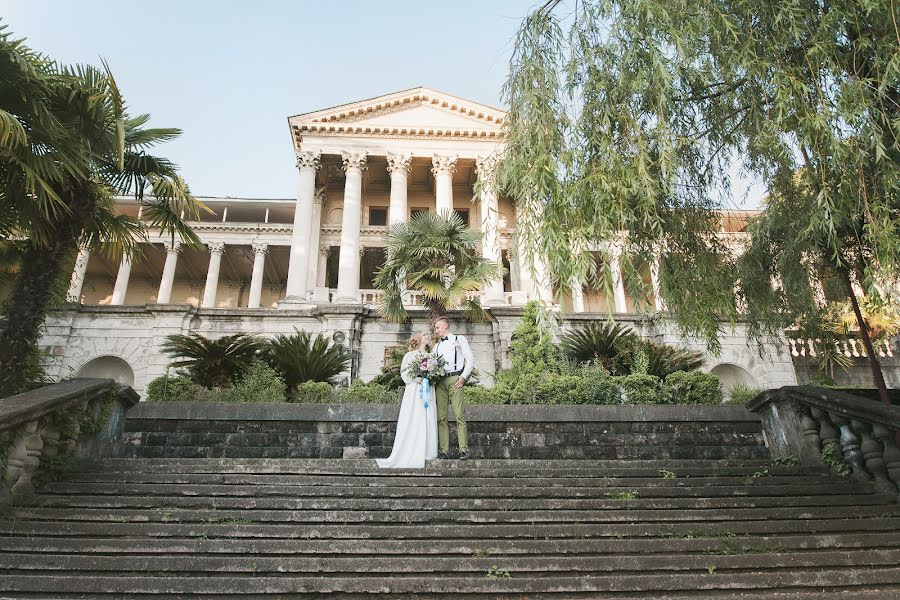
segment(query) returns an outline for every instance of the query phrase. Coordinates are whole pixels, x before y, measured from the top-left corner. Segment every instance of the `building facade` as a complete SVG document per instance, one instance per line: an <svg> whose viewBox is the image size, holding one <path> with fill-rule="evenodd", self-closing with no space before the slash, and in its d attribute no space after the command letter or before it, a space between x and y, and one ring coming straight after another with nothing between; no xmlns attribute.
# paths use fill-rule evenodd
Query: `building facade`
<svg viewBox="0 0 900 600"><path fill-rule="evenodd" d="M142 392L150 380L164 373L170 360L158 349L167 334L195 332L212 337L239 332L269 336L299 329L326 334L352 350L353 362L347 378L369 379L379 373L388 349L404 342L411 331L424 328L426 315L415 293L404 297L413 321L401 325L382 322L374 311L380 298L372 280L383 261L387 228L422 211L455 211L470 227L482 231L481 254L504 270L504 277L479 293L494 318L489 323L457 323L456 329L468 335L488 385L492 373L506 365L509 340L526 302L535 299L552 304L554 295L541 268L521 259L516 244L516 213L514 200L495 193L490 183L502 152L504 111L425 88L414 89L288 118L297 161L298 189L295 199L199 198L210 210L192 224L206 248L188 248L154 233L139 259L114 264L103 256L78 255L69 293L71 305L48 318L42 344L49 351L51 375L112 376ZM587 286L577 286L563 299L564 328L614 313L617 321L629 323L643 336L702 351L699 341L681 339L664 317L666 309L657 298L646 299L658 312L655 318L638 315L619 278L611 297ZM769 388L797 382L788 347L759 352L749 347L741 327L724 335L722 355L708 358L706 367L728 382ZM748 214L737 212L722 216L722 234L739 247ZM123 198L118 209L140 219L140 205ZM603 258L618 272L613 245ZM647 275L652 281L657 270L651 266Z"/></svg>

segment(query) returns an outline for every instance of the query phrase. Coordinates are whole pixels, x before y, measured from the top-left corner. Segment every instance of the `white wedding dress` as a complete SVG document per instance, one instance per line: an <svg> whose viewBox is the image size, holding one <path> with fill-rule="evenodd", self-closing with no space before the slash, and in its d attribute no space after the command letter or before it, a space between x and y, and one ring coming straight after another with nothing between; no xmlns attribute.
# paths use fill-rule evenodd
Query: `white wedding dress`
<svg viewBox="0 0 900 600"><path fill-rule="evenodd" d="M401 376L406 385L400 409L393 448L389 458L375 460L380 468L424 468L426 460L436 458L438 449L435 393L433 385L429 385L429 392L424 401L420 396L421 384L414 381L407 373L408 366L426 354L422 351L410 351L404 357L401 364Z"/></svg>

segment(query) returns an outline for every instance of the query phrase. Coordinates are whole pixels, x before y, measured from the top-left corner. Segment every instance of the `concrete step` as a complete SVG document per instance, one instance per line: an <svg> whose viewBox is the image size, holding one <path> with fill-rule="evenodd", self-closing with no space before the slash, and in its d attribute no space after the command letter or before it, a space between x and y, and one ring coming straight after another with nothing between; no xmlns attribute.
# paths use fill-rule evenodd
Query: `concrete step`
<svg viewBox="0 0 900 600"><path fill-rule="evenodd" d="M542 497L538 498L438 498L421 495L417 497L378 497L360 498L355 494L350 498L324 497L297 498L262 494L253 496L211 495L207 489L169 489L170 493L182 494L177 496L158 493L143 495L123 495L111 493L100 495L63 494L58 492L40 497L40 506L44 508L139 509L165 507L170 509L336 511L389 511L534 510L660 510L751 508L847 507L843 510L854 511L855 507L890 504L893 497L885 495L866 494L846 495L742 497L738 496L617 499L613 497L587 498Z"/></svg>
<svg viewBox="0 0 900 600"><path fill-rule="evenodd" d="M845 533L841 535L818 534L737 535L730 532L712 537L695 534L667 538L564 539L546 540L542 539L396 540L339 539L333 540L304 540L302 544L292 539L237 538L224 545L221 540L201 537L169 537L83 538L61 537L50 532L45 535L0 538L0 552L126 555L181 555L298 556L462 556L505 557L528 556L596 556L628 554L666 556L675 554L738 555L765 552L850 549L900 549L900 537L894 532Z"/></svg>
<svg viewBox="0 0 900 600"><path fill-rule="evenodd" d="M439 577L458 575L482 576L494 566L513 572L518 576L599 575L610 573L704 572L713 564L717 572L735 571L744 572L765 569L860 567L890 567L900 564L900 549L854 550L840 549L785 554L777 553L758 553L739 555L683 555L662 558L659 554L577 557L566 556L518 557L488 557L382 556L375 560L370 557L254 557L252 561L243 556L143 556L130 555L126 557L58 554L46 553L35 555L0 553L0 570L11 576L40 573L52 576L63 571L79 576L102 575L112 572L140 575L154 574L207 573L267 575L281 576L286 574L331 576L344 574L394 576L429 574Z"/></svg>
<svg viewBox="0 0 900 600"><path fill-rule="evenodd" d="M900 568L892 567L828 570L800 568L762 573L720 573L715 568L685 574L615 574L603 576L577 576L521 577L457 577L453 576L327 577L258 576L230 577L124 576L22 575L0 579L0 592L41 592L79 594L145 594L149 595L198 594L270 594L314 595L341 593L378 595L419 593L452 594L456 597L497 597L501 594L572 594L621 592L642 593L685 591L711 591L740 589L759 593L768 590L786 591L790 589L801 591L862 588L878 585L900 586Z"/></svg>

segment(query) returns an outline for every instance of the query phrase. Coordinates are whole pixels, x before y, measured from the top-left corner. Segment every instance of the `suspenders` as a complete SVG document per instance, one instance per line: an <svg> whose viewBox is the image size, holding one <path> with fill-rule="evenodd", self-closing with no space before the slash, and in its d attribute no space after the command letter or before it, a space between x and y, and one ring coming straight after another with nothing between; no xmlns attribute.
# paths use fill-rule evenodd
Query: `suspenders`
<svg viewBox="0 0 900 600"><path fill-rule="evenodd" d="M458 355L459 347L457 343L454 343L454 354L453 369L456 370L458 366ZM454 335L454 342L456 342L459 336ZM439 341L436 348L437 349L443 341ZM449 337L448 339L447 341L449 341Z"/></svg>

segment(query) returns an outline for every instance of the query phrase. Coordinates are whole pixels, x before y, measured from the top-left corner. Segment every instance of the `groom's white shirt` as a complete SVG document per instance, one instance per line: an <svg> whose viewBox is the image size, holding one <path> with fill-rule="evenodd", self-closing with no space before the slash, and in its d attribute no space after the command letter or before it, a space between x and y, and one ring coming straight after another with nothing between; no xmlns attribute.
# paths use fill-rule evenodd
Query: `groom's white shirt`
<svg viewBox="0 0 900 600"><path fill-rule="evenodd" d="M445 370L449 373L458 371L462 371L461 375L465 380L470 376L475 366L475 359L468 342L464 336L458 336L448 332L446 341L439 340L434 349L435 356L442 356L446 362Z"/></svg>

